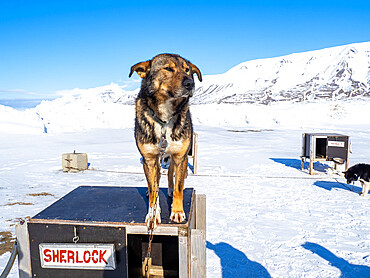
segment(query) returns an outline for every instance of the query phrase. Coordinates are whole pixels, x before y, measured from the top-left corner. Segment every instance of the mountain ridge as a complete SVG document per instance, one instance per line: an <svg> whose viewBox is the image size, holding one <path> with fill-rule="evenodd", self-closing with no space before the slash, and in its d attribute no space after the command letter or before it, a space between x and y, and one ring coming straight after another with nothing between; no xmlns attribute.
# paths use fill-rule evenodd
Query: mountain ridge
<svg viewBox="0 0 370 278"><path fill-rule="evenodd" d="M216 103L254 103L267 104L280 101L300 101L320 99L331 99L338 100L355 97L370 97L370 42L365 42L305 52L291 54L273 58L260 59L244 62L219 75L205 76L203 83L197 82L196 89L191 103L195 104Z"/></svg>
<svg viewBox="0 0 370 278"><path fill-rule="evenodd" d="M288 101L298 102L320 100L340 100L351 99L355 97L363 97L368 98L370 94L370 42L364 42L292 54L271 58L259 59L243 62L221 74L203 76L203 82L196 81L195 92L189 103L194 104L204 104L223 103L228 104L247 103L268 104L277 102ZM115 83L95 88L67 90L65 97L73 97L79 100L83 98L87 101L100 99L104 102L109 101L129 105L133 105L139 89L130 91Z"/></svg>

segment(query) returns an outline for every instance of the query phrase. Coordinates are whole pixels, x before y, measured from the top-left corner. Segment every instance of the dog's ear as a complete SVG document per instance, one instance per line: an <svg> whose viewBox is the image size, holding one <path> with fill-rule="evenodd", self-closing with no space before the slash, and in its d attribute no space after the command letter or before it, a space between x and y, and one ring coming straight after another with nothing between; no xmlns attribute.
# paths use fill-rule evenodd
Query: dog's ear
<svg viewBox="0 0 370 278"><path fill-rule="evenodd" d="M199 81L203 82L202 81L202 76L200 71L199 68L190 62L188 62L191 67L193 72L197 74Z"/></svg>
<svg viewBox="0 0 370 278"><path fill-rule="evenodd" d="M130 72L129 77L131 77L133 73L134 72L136 71L140 77L144 79L146 77L150 70L150 61L146 61L144 62L140 62L132 66Z"/></svg>

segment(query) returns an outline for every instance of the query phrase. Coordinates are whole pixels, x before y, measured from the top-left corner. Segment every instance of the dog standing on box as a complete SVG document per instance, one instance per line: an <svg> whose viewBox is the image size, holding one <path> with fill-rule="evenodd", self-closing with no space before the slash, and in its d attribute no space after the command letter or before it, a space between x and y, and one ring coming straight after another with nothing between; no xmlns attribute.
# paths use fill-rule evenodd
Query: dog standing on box
<svg viewBox="0 0 370 278"><path fill-rule="evenodd" d="M172 54L160 54L150 60L138 63L131 67L129 78L135 71L142 78L141 89L136 99L135 138L137 146L143 158L143 166L148 185L149 201L149 209L145 221L148 227L154 229L161 221L158 191L159 187L161 161L165 155L171 158L168 173L168 195L173 198L170 220L177 223L185 221L185 214L183 208L183 195L184 181L187 173L188 155L192 142L193 130L189 108L189 99L194 93L194 82L193 73L197 74L199 80L202 81L202 76L200 70L190 62L178 55Z"/></svg>

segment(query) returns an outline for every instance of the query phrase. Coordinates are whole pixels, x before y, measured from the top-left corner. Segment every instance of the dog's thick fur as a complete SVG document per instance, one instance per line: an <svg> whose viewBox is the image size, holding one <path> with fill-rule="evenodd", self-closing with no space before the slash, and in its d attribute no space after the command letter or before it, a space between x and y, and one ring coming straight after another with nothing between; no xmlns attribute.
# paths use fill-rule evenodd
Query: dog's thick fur
<svg viewBox="0 0 370 278"><path fill-rule="evenodd" d="M197 67L187 60L175 54L160 54L150 60L138 63L131 67L129 78L135 71L142 79L141 89L136 99L135 137L137 146L143 158L143 166L148 185L149 199L149 210L145 221L148 227L155 226L161 222L157 193L160 177L160 138L165 134L168 145L165 149L165 153L171 157L168 175L169 196L173 196L172 209L170 219L174 222L179 223L185 220L185 216L183 208L183 196L184 180L187 174L188 154L192 141L193 130L189 108L189 98L193 95L194 85L193 73L197 74L199 80L202 81L201 72ZM157 202L157 210L153 209Z"/></svg>
<svg viewBox="0 0 370 278"><path fill-rule="evenodd" d="M348 184L355 181L359 180L361 183L362 187L362 191L360 194L361 196L365 196L367 195L370 188L370 165L368 164L356 164L348 169L344 174Z"/></svg>

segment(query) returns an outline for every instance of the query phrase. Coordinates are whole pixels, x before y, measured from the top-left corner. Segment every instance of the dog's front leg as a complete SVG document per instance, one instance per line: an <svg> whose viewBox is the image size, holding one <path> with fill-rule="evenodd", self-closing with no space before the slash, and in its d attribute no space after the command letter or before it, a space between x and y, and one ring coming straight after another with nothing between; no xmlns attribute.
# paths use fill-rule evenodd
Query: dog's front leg
<svg viewBox="0 0 370 278"><path fill-rule="evenodd" d="M184 157L176 157L174 154L173 158L174 162L175 182L175 186L173 194L173 198L172 209L170 218L172 222L180 223L184 221L186 217L183 208L183 194L184 182L186 175L187 167L188 163L188 159L187 155Z"/></svg>
<svg viewBox="0 0 370 278"><path fill-rule="evenodd" d="M360 180L362 187L362 193L361 191L360 196L367 196L368 193L370 188L370 182L368 182L364 180Z"/></svg>
<svg viewBox="0 0 370 278"><path fill-rule="evenodd" d="M148 213L145 219L145 222L148 228L156 229L157 225L161 223L161 218L160 213L161 211L159 203L159 184L160 174L159 159L158 155L150 155L143 157L143 166L148 185L149 201L149 206Z"/></svg>

